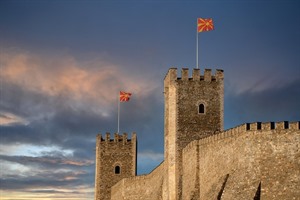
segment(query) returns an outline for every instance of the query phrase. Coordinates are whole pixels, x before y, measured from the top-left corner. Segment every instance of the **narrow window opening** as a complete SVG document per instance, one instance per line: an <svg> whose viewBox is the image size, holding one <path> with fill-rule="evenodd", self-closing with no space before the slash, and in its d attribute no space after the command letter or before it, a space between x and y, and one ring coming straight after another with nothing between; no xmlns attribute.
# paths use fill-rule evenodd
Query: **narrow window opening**
<svg viewBox="0 0 300 200"><path fill-rule="evenodd" d="M198 112L202 114L205 113L205 108L204 104L200 104L199 107L199 108Z"/></svg>
<svg viewBox="0 0 300 200"><path fill-rule="evenodd" d="M120 170L121 172L120 167L121 166L116 166L115 169L115 174L120 174Z"/></svg>

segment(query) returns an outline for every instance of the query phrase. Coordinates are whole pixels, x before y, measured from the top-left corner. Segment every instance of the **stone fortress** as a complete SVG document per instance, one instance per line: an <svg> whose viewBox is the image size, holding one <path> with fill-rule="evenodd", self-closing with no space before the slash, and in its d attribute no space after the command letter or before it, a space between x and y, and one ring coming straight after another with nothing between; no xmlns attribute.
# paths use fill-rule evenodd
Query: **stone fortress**
<svg viewBox="0 0 300 200"><path fill-rule="evenodd" d="M222 70L216 70L214 76L208 68L201 75L199 69L193 69L191 78L189 75L189 69L181 69L181 77L177 77L177 68L170 68L164 80L165 110L164 115L164 161L149 174L136 176L137 137L134 132L129 140L126 134L121 135L115 134L114 139L110 139L110 134L106 133L104 139L99 133L96 143L96 165L95 188L95 200L199 200L211 200L215 199L230 200L257 200L261 199L268 200L300 200L300 122L287 122L249 123L227 130L223 131L224 101L224 75Z"/></svg>

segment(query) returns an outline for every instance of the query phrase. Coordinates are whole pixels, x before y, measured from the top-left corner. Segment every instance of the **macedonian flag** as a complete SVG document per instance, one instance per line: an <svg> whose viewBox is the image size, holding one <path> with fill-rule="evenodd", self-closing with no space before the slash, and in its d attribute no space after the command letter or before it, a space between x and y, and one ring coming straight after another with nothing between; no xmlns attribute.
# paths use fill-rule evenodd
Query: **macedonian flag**
<svg viewBox="0 0 300 200"><path fill-rule="evenodd" d="M120 102L125 102L130 100L131 93L126 92L122 91L120 91Z"/></svg>
<svg viewBox="0 0 300 200"><path fill-rule="evenodd" d="M209 31L213 30L214 28L213 22L212 18L198 18L197 24L197 28L198 32Z"/></svg>

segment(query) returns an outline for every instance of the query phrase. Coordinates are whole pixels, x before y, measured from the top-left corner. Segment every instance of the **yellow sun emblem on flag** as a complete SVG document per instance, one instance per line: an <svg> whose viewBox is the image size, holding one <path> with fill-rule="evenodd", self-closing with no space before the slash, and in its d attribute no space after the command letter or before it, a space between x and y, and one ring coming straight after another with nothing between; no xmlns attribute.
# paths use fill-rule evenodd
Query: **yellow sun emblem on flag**
<svg viewBox="0 0 300 200"><path fill-rule="evenodd" d="M213 30L214 28L213 22L212 18L206 18L208 19L202 18L198 18L197 27L198 27L197 30L198 32L209 31Z"/></svg>

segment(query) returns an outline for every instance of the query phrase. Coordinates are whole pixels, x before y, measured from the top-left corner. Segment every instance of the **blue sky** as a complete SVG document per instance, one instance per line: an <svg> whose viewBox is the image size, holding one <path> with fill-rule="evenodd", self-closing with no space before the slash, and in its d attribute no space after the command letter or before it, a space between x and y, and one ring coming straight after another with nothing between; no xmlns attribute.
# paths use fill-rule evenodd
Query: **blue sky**
<svg viewBox="0 0 300 200"><path fill-rule="evenodd" d="M138 174L148 173L163 160L163 79L169 67L183 67L194 68L196 64L196 21L198 17L213 18L216 30L199 34L199 58L200 68L224 69L225 77L225 129L247 122L262 121L300 121L300 26L299 1L280 0L276 1L158 1L72 1L68 0L56 1L29 1L1 0L0 5L0 61L1 75L0 121L1 199L59 199L64 196L73 199L92 199L94 183L94 155L96 133L116 132L117 128L117 96L119 90L124 90L132 93L131 101L121 104L120 132L137 132L138 142Z"/></svg>

